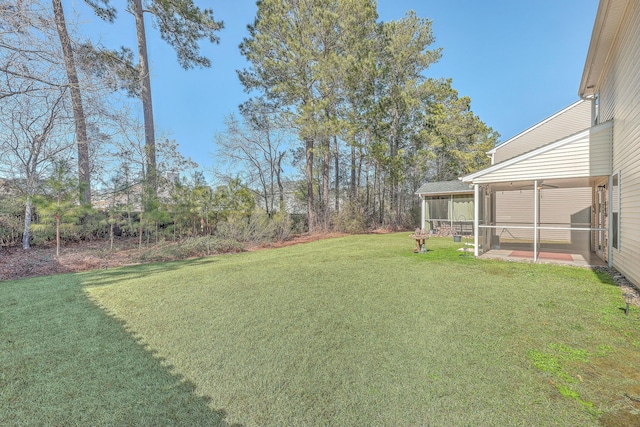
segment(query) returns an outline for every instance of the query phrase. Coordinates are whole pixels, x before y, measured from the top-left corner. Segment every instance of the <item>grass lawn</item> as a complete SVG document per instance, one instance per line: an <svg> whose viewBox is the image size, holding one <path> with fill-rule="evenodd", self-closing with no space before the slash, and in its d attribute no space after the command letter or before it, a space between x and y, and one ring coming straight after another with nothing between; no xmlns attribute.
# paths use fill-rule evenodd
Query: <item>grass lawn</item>
<svg viewBox="0 0 640 427"><path fill-rule="evenodd" d="M580 268L478 260L455 251L461 245L443 237L428 240L428 254L415 254L408 233L385 235L352 236L272 250L0 283L0 425L243 425L247 426L316 425L552 426L633 425L640 424L640 311L634 308L627 318L620 290L607 275Z"/></svg>

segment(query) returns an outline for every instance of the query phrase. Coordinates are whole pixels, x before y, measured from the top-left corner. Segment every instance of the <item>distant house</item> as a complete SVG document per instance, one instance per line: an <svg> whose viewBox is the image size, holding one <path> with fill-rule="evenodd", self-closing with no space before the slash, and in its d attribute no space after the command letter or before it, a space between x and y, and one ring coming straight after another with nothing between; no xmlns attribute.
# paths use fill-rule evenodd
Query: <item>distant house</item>
<svg viewBox="0 0 640 427"><path fill-rule="evenodd" d="M307 211L306 205L300 195L304 183L300 181L286 181L282 183L283 185L283 191L284 211L291 215L305 215ZM274 194L268 194L266 203L264 193L255 189L256 198L256 204L260 209L265 209L266 205L272 206L275 211L280 211L280 195L278 187L276 186Z"/></svg>
<svg viewBox="0 0 640 427"><path fill-rule="evenodd" d="M92 207L98 210L108 210L114 208L125 208L131 212L141 212L144 210L142 201L144 194L144 186L140 179L127 187L121 188L114 192L114 189L96 189L92 202ZM159 181L157 192L158 200L162 203L170 204L172 201L171 193L179 177L178 173L163 173L163 179Z"/></svg>
<svg viewBox="0 0 640 427"><path fill-rule="evenodd" d="M490 251L506 242L530 250L535 261L543 251L593 253L625 275L632 283L640 284L640 126L640 3L634 0L600 0L579 91L580 101L490 151L495 163L488 168L461 178L463 182L472 185L474 190L474 230L476 255Z"/></svg>

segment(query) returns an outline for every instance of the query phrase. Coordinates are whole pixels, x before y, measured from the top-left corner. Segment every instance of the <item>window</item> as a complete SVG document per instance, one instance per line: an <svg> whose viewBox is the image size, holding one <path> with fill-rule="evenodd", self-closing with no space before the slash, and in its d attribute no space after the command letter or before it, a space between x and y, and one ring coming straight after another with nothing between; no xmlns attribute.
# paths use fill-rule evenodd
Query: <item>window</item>
<svg viewBox="0 0 640 427"><path fill-rule="evenodd" d="M621 205L620 190L620 171L612 175L611 196L610 208L611 214L611 235L612 247L620 251L620 209Z"/></svg>

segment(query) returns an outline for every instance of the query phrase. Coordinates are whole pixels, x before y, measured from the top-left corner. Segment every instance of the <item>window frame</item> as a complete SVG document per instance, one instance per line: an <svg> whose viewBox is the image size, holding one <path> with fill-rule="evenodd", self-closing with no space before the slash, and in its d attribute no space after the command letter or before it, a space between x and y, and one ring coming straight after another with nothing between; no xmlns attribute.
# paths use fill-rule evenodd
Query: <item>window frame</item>
<svg viewBox="0 0 640 427"><path fill-rule="evenodd" d="M610 222L611 239L610 239L612 248L617 250L617 252L621 252L621 226L620 228L621 220L621 174L619 170L611 174L610 193L609 210L611 215ZM614 222L614 213L618 214L617 215ZM616 192L615 197L614 196L614 191Z"/></svg>

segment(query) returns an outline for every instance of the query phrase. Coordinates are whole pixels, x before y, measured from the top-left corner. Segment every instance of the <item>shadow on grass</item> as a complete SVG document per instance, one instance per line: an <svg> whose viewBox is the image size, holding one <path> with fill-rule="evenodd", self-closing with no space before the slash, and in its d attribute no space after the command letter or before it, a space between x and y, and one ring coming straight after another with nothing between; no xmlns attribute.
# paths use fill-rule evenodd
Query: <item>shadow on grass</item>
<svg viewBox="0 0 640 427"><path fill-rule="evenodd" d="M124 279L131 280L142 278L147 278L155 275L162 274L189 266L195 266L211 264L217 262L216 258L212 256L210 257L199 258L177 261L159 262L147 264L143 264L121 267L114 269L108 269L90 272L91 277L90 286L103 286L113 284L119 282Z"/></svg>
<svg viewBox="0 0 640 427"><path fill-rule="evenodd" d="M212 410L209 398L196 395L194 384L171 372L171 367L167 366L126 332L122 322L111 317L88 300L77 275L61 275L47 278L37 278L0 284L0 425L143 425L228 426L225 410ZM157 266L146 273L159 271Z"/></svg>

